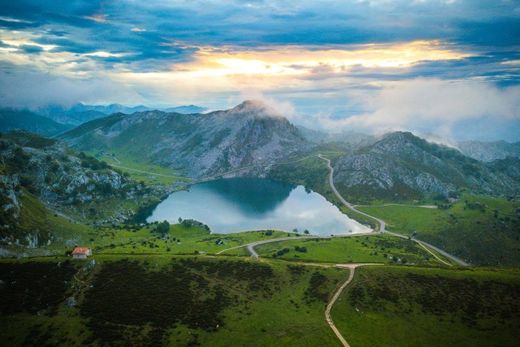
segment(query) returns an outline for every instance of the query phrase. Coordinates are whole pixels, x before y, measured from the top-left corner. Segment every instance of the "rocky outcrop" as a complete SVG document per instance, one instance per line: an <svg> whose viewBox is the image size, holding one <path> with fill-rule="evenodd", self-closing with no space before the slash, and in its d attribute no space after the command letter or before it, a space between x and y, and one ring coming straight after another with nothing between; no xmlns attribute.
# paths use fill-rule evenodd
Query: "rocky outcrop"
<svg viewBox="0 0 520 347"><path fill-rule="evenodd" d="M148 187L130 180L122 174L112 169L106 164L86 155L71 150L64 144L27 133L17 132L0 136L0 196L1 212L0 235L3 241L23 244L34 247L41 242L47 242L49 234L48 220L46 216L47 210L59 212L72 212L77 219L84 221L93 218L107 222L114 221L120 222L131 216L133 211L127 207L119 207L120 203L115 203L109 208L97 208L108 201L120 202L129 201L139 203L163 194L158 188Z"/></svg>
<svg viewBox="0 0 520 347"><path fill-rule="evenodd" d="M395 132L387 135L372 145L363 148L350 155L346 155L339 158L334 162L335 176L335 181L343 190L355 195L376 198L395 198L406 199L440 195L445 196L462 188L466 188L474 192L495 195L520 194L520 183L512 176L515 172L513 167L509 170L513 173L509 176L502 168L490 168L484 164L463 155L456 150L446 147L430 143L409 133L401 132Z"/></svg>

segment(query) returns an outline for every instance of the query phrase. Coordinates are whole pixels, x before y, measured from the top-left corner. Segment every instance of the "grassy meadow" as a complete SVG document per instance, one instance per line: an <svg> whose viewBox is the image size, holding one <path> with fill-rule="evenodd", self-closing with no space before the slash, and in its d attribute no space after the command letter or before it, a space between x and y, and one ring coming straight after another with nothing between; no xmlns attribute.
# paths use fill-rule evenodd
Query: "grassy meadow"
<svg viewBox="0 0 520 347"><path fill-rule="evenodd" d="M384 267L367 267L357 269L353 282L342 294L332 311L332 316L338 328L352 346L458 346L516 346L520 337L520 319L518 315L520 294L520 273L516 270L476 269L456 270L386 266Z"/></svg>
<svg viewBox="0 0 520 347"><path fill-rule="evenodd" d="M374 235L370 236L339 237L328 239L317 239L286 241L261 245L256 248L258 253L263 257L267 257L296 261L347 263L360 262L358 263L371 262L392 264L437 265L443 265L435 260L431 255L412 241L398 238L387 235Z"/></svg>
<svg viewBox="0 0 520 347"><path fill-rule="evenodd" d="M520 209L520 202L497 198L469 195L465 194L458 201L448 207L435 209L417 207L405 205L389 205L359 206L358 208L367 213L381 218L387 222L387 229L405 235L410 235L415 232L417 238L431 243L476 265L505 266L511 266L520 264L520 254L518 250L520 239L520 217L517 213Z"/></svg>

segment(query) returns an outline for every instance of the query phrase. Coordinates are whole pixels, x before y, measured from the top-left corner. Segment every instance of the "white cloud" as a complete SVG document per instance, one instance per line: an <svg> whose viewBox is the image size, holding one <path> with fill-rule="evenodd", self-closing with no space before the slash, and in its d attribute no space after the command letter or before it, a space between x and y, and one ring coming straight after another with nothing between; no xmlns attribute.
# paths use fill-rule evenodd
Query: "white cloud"
<svg viewBox="0 0 520 347"><path fill-rule="evenodd" d="M120 85L114 83L109 79L100 77L85 79L72 78L31 71L14 71L6 72L0 71L0 105L3 106L19 108L34 108L51 104L56 104L69 106L80 101L94 103L109 103L119 99L122 103L135 104L145 100L133 91Z"/></svg>
<svg viewBox="0 0 520 347"><path fill-rule="evenodd" d="M441 135L449 135L453 126L460 122L474 119L491 118L506 120L520 120L520 86L500 88L491 83L480 80L451 81L436 79L420 79L383 83L381 89L360 94L352 95L356 102L362 104L367 111L363 113L347 118L338 120L323 116L321 120L325 127L333 129L340 127L376 132L395 130L423 131L427 129Z"/></svg>
<svg viewBox="0 0 520 347"><path fill-rule="evenodd" d="M244 90L240 95L240 99L233 98L228 101L228 106L231 107L239 103L244 100L259 100L261 101L273 109L277 113L288 119L293 120L298 116L293 105L287 101L283 101L264 95L261 91L257 90Z"/></svg>

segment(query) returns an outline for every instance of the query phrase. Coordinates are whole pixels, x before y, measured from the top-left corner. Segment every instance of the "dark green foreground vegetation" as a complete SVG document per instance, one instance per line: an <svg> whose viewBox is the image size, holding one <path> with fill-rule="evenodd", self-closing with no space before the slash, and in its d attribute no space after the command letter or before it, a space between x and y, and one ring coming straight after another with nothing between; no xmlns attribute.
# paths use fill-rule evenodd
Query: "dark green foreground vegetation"
<svg viewBox="0 0 520 347"><path fill-rule="evenodd" d="M224 346L229 344L271 346L276 344L289 345L336 345L335 338L323 319L324 305L337 283L345 277L345 272L339 269L308 267L287 264L221 260L208 258L135 257L127 258L105 256L98 257L95 265L88 261L70 263L42 259L25 263L1 263L0 311L1 319L0 346L39 346L120 345L159 346L164 345L187 346Z"/></svg>
<svg viewBox="0 0 520 347"><path fill-rule="evenodd" d="M323 318L324 307L334 289L349 275L346 270L278 261L260 261L194 256L133 256L99 255L93 260L69 262L65 259L39 258L24 262L14 261L0 263L0 346L82 346L86 345L147 346L227 346L231 345L268 346L339 346L338 342ZM332 313L334 321L352 346L514 346L519 337L520 273L510 270L461 270L387 265L383 267L357 269L353 282L335 305Z"/></svg>
<svg viewBox="0 0 520 347"><path fill-rule="evenodd" d="M520 336L520 274L516 271L476 270L450 270L397 267L369 267L356 270L354 281L343 294L333 309L332 316L338 327L352 346L517 346Z"/></svg>

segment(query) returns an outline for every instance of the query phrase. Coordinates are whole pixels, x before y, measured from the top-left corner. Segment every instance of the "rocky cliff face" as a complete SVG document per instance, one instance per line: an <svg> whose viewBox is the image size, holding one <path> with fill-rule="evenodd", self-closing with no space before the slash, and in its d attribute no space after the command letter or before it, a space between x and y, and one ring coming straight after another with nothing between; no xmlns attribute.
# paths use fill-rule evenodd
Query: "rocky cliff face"
<svg viewBox="0 0 520 347"><path fill-rule="evenodd" d="M374 144L363 148L350 155L342 156L334 163L335 173L335 182L345 191L358 196L367 196L385 198L398 198L402 199L419 198L425 195L433 196L438 195L447 196L461 188L466 188L476 192L488 194L518 194L520 190L519 182L499 169L489 167L484 164L463 155L454 149L430 143L409 133L397 132L387 135Z"/></svg>
<svg viewBox="0 0 520 347"><path fill-rule="evenodd" d="M151 162L177 169L191 177L203 177L226 174L232 175L249 172L261 175L269 165L281 158L308 145L299 132L288 120L261 102L255 101L247 101L231 109L196 115L186 115L156 111L137 113L128 116L116 115L95 123L87 123L62 137L77 149L87 149L108 150L147 162Z"/></svg>
<svg viewBox="0 0 520 347"><path fill-rule="evenodd" d="M28 228L28 223L24 220L24 216L32 220L40 218L37 224L44 230L46 221L46 208L57 212L73 212L75 219L84 220L93 217L100 220L121 219L128 218L133 211L121 210L119 204L114 204L111 209L97 207L109 200L122 202L147 199L159 194L154 188L149 188L128 179L105 164L83 154L72 151L63 144L31 134L18 132L0 136L0 202L2 209L0 229L3 238L14 235L15 231Z"/></svg>

